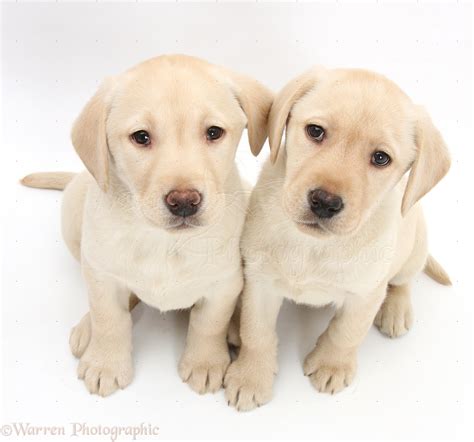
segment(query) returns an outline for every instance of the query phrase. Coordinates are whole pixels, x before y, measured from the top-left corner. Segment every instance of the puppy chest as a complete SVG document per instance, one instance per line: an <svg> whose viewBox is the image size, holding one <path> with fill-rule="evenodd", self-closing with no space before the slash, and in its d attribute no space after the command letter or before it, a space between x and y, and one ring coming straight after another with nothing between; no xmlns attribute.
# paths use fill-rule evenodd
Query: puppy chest
<svg viewBox="0 0 474 442"><path fill-rule="evenodd" d="M202 297L214 294L225 289L222 285L222 281L240 276L240 258L237 245L223 251L208 244L188 242L175 242L170 244L137 242L131 244L127 240L128 248L127 253L118 253L119 250L125 250L124 245L115 244L115 253L112 258L102 262L110 271L141 299L148 304L161 310L172 310L190 307Z"/></svg>
<svg viewBox="0 0 474 442"><path fill-rule="evenodd" d="M285 291L285 296L297 302L319 305L342 301L348 293L368 294L372 290L377 287L386 275L390 260L385 256L373 251L367 254L363 253L348 255L342 249L341 253L328 252L324 250L308 250L302 249L295 249L293 254L282 253L279 260L273 260L273 270L276 274L275 280L280 289Z"/></svg>

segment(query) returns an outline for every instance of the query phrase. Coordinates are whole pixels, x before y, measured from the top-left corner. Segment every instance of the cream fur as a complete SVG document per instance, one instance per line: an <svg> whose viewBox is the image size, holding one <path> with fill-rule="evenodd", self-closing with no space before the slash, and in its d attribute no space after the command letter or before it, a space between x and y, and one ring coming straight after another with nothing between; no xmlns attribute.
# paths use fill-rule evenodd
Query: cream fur
<svg viewBox="0 0 474 442"><path fill-rule="evenodd" d="M71 351L80 359L78 373L90 392L105 396L127 386L133 378L130 302L131 292L146 303L163 311L192 308L185 350L179 365L179 374L198 393L213 392L220 388L225 371L230 361L226 340L228 325L243 283L239 242L246 212L248 189L239 176L233 157L243 130L247 125L251 150L258 154L267 135L267 119L273 94L254 80L188 56L165 56L155 58L105 82L86 106L74 125L72 136L74 146L89 171L74 177L65 190L62 211L62 230L65 241L74 256L80 260L89 295L90 311L72 331L70 339ZM178 226L164 204L165 195L174 188L199 190L203 197L202 208L190 223ZM153 139L150 147L139 147L129 137L137 130L147 130ZM206 139L206 128L216 125L224 129L224 137L212 142ZM49 175L47 183L57 186L64 181L62 173L56 178ZM28 185L35 185L35 174L24 181ZM43 175L36 175L39 184L46 182Z"/></svg>
<svg viewBox="0 0 474 442"><path fill-rule="evenodd" d="M326 331L320 336L314 349L305 360L304 371L318 391L333 393L339 391L351 382L356 372L357 350L374 320L382 332L393 337L405 333L413 322L408 285L415 274L424 268L428 253L425 224L421 208L416 202L439 181L449 168L449 157L443 141L424 111L414 105L398 87L380 75L361 70L329 70L317 68L290 82L275 99L269 120L272 155L265 165L252 195L242 241L242 249L245 265L245 277L240 326L241 348L239 357L229 368L225 378L226 394L229 403L239 410L249 410L270 400L274 375L277 371L277 337L275 329L279 309L284 298L312 306L335 304L337 311ZM342 196L345 206L342 212L329 220L315 220L307 201L308 191L319 187ZM372 151L383 150L391 154L392 163L383 169L370 164ZM319 145L306 134L305 126L317 123L326 129L326 138ZM280 145L286 125L286 141ZM403 176L411 166L409 179Z"/></svg>

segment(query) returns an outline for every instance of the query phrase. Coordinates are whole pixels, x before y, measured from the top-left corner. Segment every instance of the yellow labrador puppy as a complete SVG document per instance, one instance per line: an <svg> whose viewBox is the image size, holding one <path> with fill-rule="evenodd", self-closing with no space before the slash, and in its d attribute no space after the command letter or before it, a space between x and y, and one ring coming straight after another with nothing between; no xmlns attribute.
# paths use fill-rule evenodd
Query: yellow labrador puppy
<svg viewBox="0 0 474 442"><path fill-rule="evenodd" d="M304 371L318 391L333 393L339 391L352 382L356 369L357 350L374 320L382 332L392 337L401 335L409 329L412 322L409 285L415 274L426 267L427 274L442 283L450 283L447 276L433 258L428 257L425 224L419 201L448 171L450 162L445 143L424 109L415 105L394 83L380 75L362 70L328 70L316 68L289 83L274 100L269 119L271 161L266 163L252 195L242 241L246 283L242 298L240 355L227 371L224 383L228 402L240 410L249 410L268 401L271 397L273 378L277 370L277 349L276 320L283 298L314 306L334 304L337 310L328 328L319 338L315 348L305 359ZM286 127L286 141L281 148L283 133ZM410 170L408 181L404 176Z"/></svg>
<svg viewBox="0 0 474 442"><path fill-rule="evenodd" d="M192 307L185 350L179 365L180 376L196 391L201 393L218 391L230 360L226 340L227 327L243 284L239 243L246 207L246 192L233 159L243 130L247 126L252 153L259 153L267 135L267 119L272 100L271 92L256 81L192 57L175 55L151 59L104 83L82 111L72 130L72 143L89 172L76 175L51 173L30 175L23 180L24 185L61 189L66 185L62 210L62 228L65 241L74 256L79 259L88 290L90 311L73 331L70 340L72 352L80 359L78 373L90 392L105 396L127 386L133 378L131 319L128 302L132 292L148 304L163 311Z"/></svg>

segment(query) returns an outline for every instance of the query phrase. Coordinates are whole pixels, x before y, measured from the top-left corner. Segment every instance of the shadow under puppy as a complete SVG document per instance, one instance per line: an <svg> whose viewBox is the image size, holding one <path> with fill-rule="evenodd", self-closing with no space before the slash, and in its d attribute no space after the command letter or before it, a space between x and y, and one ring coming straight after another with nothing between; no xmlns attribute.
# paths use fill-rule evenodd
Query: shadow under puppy
<svg viewBox="0 0 474 442"><path fill-rule="evenodd" d="M275 98L269 118L271 160L266 163L251 196L249 211L242 238L245 280L240 325L241 348L239 358L229 366L224 382L228 402L240 410L249 410L270 400L277 363L277 338L275 326L282 301L286 297L296 302L316 306L335 304L337 310L327 329L319 338L315 348L305 359L304 372L318 391L334 393L350 384L356 371L357 350L374 320L381 331L392 337L404 334L413 322L409 286L413 277L423 269L440 283L449 284L449 278L433 258L428 255L425 223L419 201L447 172L451 163L444 141L424 109L416 105L392 82L380 75L368 71L316 68L290 82ZM286 127L284 148L280 144Z"/></svg>
<svg viewBox="0 0 474 442"><path fill-rule="evenodd" d="M132 292L148 304L163 311L192 307L185 350L179 365L180 376L198 393L218 391L230 360L226 339L228 324L243 283L239 243L247 206L247 190L239 175L234 158L243 129L247 127L252 153L258 154L267 136L267 119L272 100L271 92L255 80L192 57L176 55L154 58L106 81L87 104L75 123L72 132L73 145L88 170L82 174L54 173L31 174L23 179L23 184L34 187L65 189L62 210L62 233L71 253L80 261L88 291L90 311L72 331L70 342L72 353L79 358L78 374L90 392L105 396L131 383L133 375L132 350L132 323L129 304Z"/></svg>

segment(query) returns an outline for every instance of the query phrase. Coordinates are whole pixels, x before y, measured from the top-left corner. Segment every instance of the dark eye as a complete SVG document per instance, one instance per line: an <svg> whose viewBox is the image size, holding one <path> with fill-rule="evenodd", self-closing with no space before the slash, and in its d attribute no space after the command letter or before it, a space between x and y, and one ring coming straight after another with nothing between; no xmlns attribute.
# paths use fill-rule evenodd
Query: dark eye
<svg viewBox="0 0 474 442"><path fill-rule="evenodd" d="M224 132L225 131L221 128L216 126L212 126L208 128L207 131L206 135L208 140L215 140L220 139Z"/></svg>
<svg viewBox="0 0 474 442"><path fill-rule="evenodd" d="M139 130L141 131L134 132L131 136L132 140L136 143L143 146L148 146L151 142L151 137L150 135L147 131L143 130Z"/></svg>
<svg viewBox="0 0 474 442"><path fill-rule="evenodd" d="M371 163L376 166L381 167L388 165L391 161L391 159L389 155L385 152L381 151L378 151L374 152L371 159Z"/></svg>
<svg viewBox="0 0 474 442"><path fill-rule="evenodd" d="M312 124L306 126L306 131L309 137L313 139L318 142L321 142L324 138L325 134L325 130L320 126Z"/></svg>

